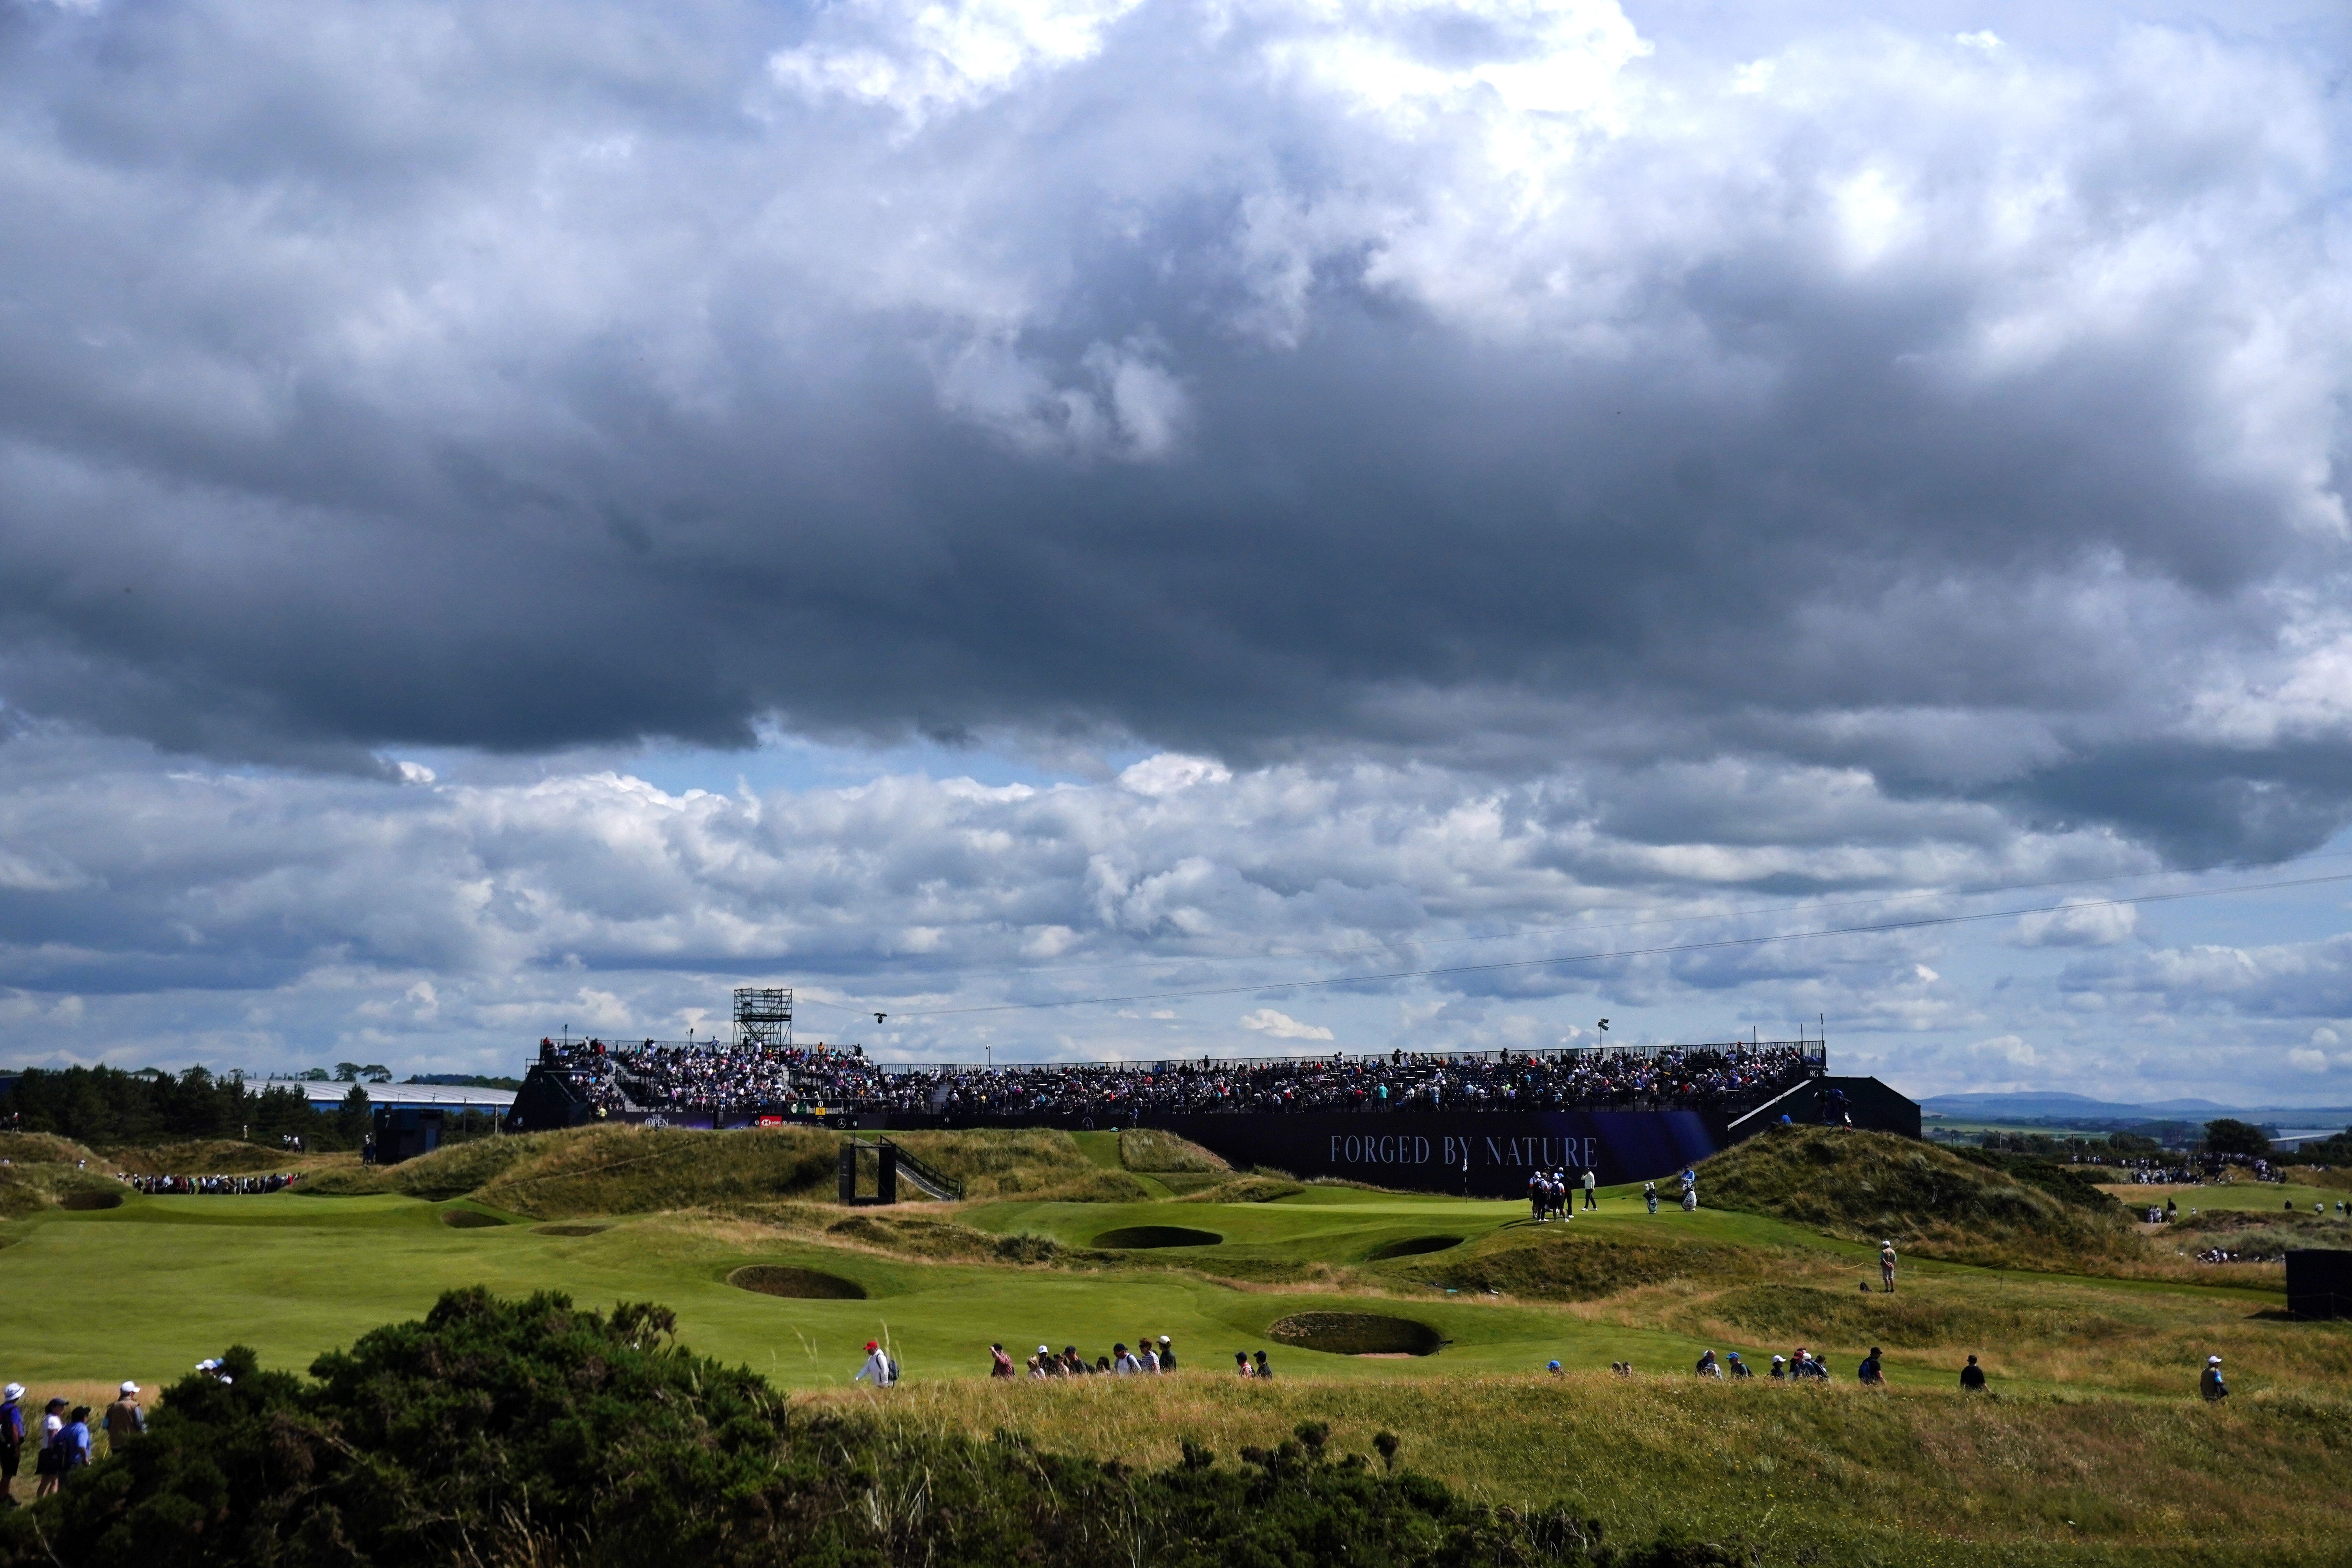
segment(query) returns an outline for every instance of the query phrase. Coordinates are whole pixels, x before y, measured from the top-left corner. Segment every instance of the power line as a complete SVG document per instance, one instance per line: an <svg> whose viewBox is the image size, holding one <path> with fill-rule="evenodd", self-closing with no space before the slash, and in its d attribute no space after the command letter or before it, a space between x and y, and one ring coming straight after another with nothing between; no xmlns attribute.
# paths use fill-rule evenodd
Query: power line
<svg viewBox="0 0 2352 1568"><path fill-rule="evenodd" d="M909 1019L1177 1000L1429 978L1738 948L1836 936L1878 934L2048 913L2162 902L2352 881L2352 871L2315 877L2210 889L2063 902L2011 910L1922 917L1906 921L1846 926L1522 960L1349 975L1118 995L891 1012L892 1016Z"/></svg>

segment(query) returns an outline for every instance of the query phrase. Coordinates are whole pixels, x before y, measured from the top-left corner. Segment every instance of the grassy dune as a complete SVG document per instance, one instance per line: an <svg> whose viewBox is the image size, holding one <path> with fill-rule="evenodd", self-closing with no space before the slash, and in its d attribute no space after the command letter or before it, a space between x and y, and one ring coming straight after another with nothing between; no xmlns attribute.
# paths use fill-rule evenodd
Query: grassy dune
<svg viewBox="0 0 2352 1568"><path fill-rule="evenodd" d="M1701 1193L1716 1205L1778 1216L1828 1234L1862 1241L1891 1239L1906 1252L2000 1267L2073 1268L2152 1264L2121 1205L2072 1168L2037 1161L1990 1163L1910 1140L1821 1128L1777 1127L1710 1159L1699 1170Z"/></svg>

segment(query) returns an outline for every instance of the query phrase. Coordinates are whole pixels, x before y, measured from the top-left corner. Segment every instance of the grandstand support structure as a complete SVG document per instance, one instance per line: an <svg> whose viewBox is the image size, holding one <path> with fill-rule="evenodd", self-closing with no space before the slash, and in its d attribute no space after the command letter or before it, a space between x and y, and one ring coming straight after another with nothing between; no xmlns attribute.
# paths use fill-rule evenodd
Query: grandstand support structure
<svg viewBox="0 0 2352 1568"><path fill-rule="evenodd" d="M734 1044L738 1049L768 1047L785 1048L792 1046L794 992L790 988L738 987L732 992Z"/></svg>

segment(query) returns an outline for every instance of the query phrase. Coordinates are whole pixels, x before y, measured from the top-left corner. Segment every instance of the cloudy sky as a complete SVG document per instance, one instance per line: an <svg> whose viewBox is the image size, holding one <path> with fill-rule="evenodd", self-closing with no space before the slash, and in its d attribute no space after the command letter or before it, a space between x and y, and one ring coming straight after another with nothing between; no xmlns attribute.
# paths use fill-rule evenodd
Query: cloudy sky
<svg viewBox="0 0 2352 1568"><path fill-rule="evenodd" d="M542 1032L672 1036L720 1022L732 984L798 985L803 1032L898 1057L966 1059L1517 1046L1784 1036L1825 1018L1836 1062L1918 1092L2018 1086L2249 1102L2352 1103L2352 880L2351 740L2352 13L2326 0L2210 5L1558 0L844 0L832 3L0 0L0 1050L8 1061L510 1071ZM1954 914L2004 918L1728 947L1706 943ZM2134 906L2100 900L2289 881L2301 886Z"/></svg>

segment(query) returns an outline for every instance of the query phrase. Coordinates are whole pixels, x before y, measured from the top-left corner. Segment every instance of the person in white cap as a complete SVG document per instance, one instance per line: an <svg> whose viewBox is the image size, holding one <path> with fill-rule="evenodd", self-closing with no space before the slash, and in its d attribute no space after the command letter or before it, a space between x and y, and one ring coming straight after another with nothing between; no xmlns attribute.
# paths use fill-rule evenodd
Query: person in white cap
<svg viewBox="0 0 2352 1568"><path fill-rule="evenodd" d="M2210 1355L2200 1380L2200 1393L2207 1402L2218 1402L2228 1396L2228 1391L2223 1380L2221 1358L2217 1354Z"/></svg>
<svg viewBox="0 0 2352 1568"><path fill-rule="evenodd" d="M133 1439L145 1433L144 1412L138 1401L142 1388L134 1382L126 1380L119 1386L119 1398L105 1409L103 1423L111 1452L119 1452Z"/></svg>

